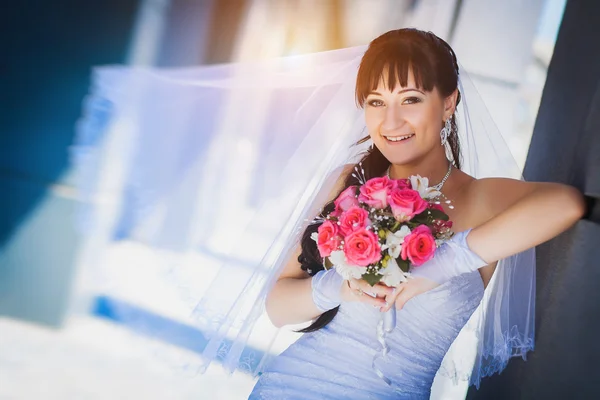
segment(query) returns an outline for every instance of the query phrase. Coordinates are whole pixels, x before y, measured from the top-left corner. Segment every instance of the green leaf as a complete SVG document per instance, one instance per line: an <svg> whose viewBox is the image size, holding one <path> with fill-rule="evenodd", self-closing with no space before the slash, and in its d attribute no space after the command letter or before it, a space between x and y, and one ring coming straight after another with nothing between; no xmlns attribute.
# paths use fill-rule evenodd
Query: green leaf
<svg viewBox="0 0 600 400"><path fill-rule="evenodd" d="M439 220L448 221L449 219L448 215L441 211L436 209L427 209L419 214L413 217L410 222L418 225L423 224L429 224L433 222L433 220Z"/></svg>
<svg viewBox="0 0 600 400"><path fill-rule="evenodd" d="M366 273L362 275L362 277L363 279L372 286L373 286L379 282L382 278L383 276L379 274L373 273Z"/></svg>
<svg viewBox="0 0 600 400"><path fill-rule="evenodd" d="M326 257L324 260L324 266L326 270L332 269L333 265L329 259L329 257Z"/></svg>
<svg viewBox="0 0 600 400"><path fill-rule="evenodd" d="M413 217L410 221L410 223L414 224L415 226L417 225L426 224L428 223L429 213L428 215L428 210L426 210L423 212Z"/></svg>
<svg viewBox="0 0 600 400"><path fill-rule="evenodd" d="M406 273L410 271L409 270L410 264L408 260L404 260L400 257L399 256L396 260L397 263L401 270Z"/></svg>
<svg viewBox="0 0 600 400"><path fill-rule="evenodd" d="M427 210L431 212L431 216L433 219L447 221L449 220L449 216L443 212L439 210L435 209L428 209L430 210Z"/></svg>

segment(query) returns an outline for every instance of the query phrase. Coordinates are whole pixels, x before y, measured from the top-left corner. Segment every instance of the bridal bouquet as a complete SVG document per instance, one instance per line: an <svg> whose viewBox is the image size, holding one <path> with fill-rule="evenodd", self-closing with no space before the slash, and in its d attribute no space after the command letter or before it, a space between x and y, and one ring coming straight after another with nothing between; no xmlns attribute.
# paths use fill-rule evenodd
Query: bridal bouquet
<svg viewBox="0 0 600 400"><path fill-rule="evenodd" d="M346 279L355 278L362 278L372 286L380 281L389 286L395 286L408 279L410 266L418 267L433 257L437 248L454 234L451 230L452 224L440 205L441 192L428 186L428 179L416 175L406 179L393 180L385 176L370 179L359 186L350 186L341 193L334 202L335 210L329 214L312 238L317 242L318 250L324 261L325 269L333 268Z"/></svg>
<svg viewBox="0 0 600 400"><path fill-rule="evenodd" d="M452 223L440 204L441 192L429 186L428 178L424 178L418 175L405 179L393 180L386 176L374 178L366 181L361 167L362 176L358 176L361 186L350 186L341 193L334 202L336 208L324 220L312 237L317 243L317 247L327 269L333 268L345 279L362 278L372 286L379 282L392 286L396 286L410 277L410 266L417 267L431 259L440 245L452 237ZM396 309L393 307L382 315L376 330L378 340L382 347L381 354L373 357L372 368L387 384L392 383L376 365L377 358L386 356L389 349L385 340L386 333L390 333L396 325Z"/></svg>

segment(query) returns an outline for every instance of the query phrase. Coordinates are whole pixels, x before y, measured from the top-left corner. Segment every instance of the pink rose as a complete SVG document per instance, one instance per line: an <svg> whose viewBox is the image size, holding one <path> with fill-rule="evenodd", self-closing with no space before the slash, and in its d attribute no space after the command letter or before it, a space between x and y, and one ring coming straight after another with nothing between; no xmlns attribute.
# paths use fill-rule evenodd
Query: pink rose
<svg viewBox="0 0 600 400"><path fill-rule="evenodd" d="M397 189L392 191L388 197L388 201L395 219L402 222L408 221L416 215L421 213L427 208L429 203L424 200L420 195L418 191L410 189Z"/></svg>
<svg viewBox="0 0 600 400"><path fill-rule="evenodd" d="M358 199L356 197L356 186L350 186L341 193L334 202L335 206L335 213L339 216L343 210L345 211L351 208L359 205Z"/></svg>
<svg viewBox="0 0 600 400"><path fill-rule="evenodd" d="M378 262L381 258L381 250L377 235L370 231L364 228L361 228L353 232L345 238L344 248L344 252L349 263L359 266L365 267Z"/></svg>
<svg viewBox="0 0 600 400"><path fill-rule="evenodd" d="M403 260L409 259L414 266L419 266L432 258L435 252L436 248L435 240L429 227L425 225L421 225L414 229L413 229L411 233L405 237L402 245L401 256Z"/></svg>
<svg viewBox="0 0 600 400"><path fill-rule="evenodd" d="M372 178L360 187L360 192L358 200L372 207L379 209L383 209L388 205L387 201L388 195L396 186L393 181L386 177L380 177L376 178Z"/></svg>
<svg viewBox="0 0 600 400"><path fill-rule="evenodd" d="M340 224L339 227L341 232L344 236L348 235L357 229L364 228L371 225L371 222L368 217L369 213L364 209L360 207L356 206L345 211L341 216L339 220Z"/></svg>
<svg viewBox="0 0 600 400"><path fill-rule="evenodd" d="M403 189L412 188L411 184L409 179L398 179L392 181L395 183L395 187L399 189Z"/></svg>
<svg viewBox="0 0 600 400"><path fill-rule="evenodd" d="M318 249L321 257L328 257L331 253L339 248L342 239L339 235L339 230L337 225L327 219L318 229L317 244Z"/></svg>

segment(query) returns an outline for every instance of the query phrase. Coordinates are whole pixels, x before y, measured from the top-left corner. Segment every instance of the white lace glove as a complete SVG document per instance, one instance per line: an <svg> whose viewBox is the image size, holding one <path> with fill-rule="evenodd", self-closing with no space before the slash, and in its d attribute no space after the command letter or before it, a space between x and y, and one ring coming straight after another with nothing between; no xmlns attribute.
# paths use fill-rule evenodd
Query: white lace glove
<svg viewBox="0 0 600 400"><path fill-rule="evenodd" d="M489 264L475 253L471 251L467 244L466 239L471 230L469 230L456 234L448 241L438 248L433 258L420 266L411 268L410 272L413 277L424 277L437 283L442 284L454 277L462 274L474 271Z"/></svg>
<svg viewBox="0 0 600 400"><path fill-rule="evenodd" d="M312 277L311 288L312 286L312 296L315 306L322 312L324 312L339 306L341 302L341 288L344 281L344 278L333 269L320 271Z"/></svg>

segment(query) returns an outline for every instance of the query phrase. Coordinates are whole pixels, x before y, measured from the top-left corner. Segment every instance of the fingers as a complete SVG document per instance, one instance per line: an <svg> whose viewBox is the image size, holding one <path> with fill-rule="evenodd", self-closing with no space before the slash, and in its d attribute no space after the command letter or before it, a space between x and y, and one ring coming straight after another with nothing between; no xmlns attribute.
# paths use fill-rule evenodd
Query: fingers
<svg viewBox="0 0 600 400"><path fill-rule="evenodd" d="M388 295L392 293L393 288L387 286L383 284L377 284L373 286L361 279L350 279L350 287L354 288L359 289L373 297L377 297L384 298Z"/></svg>
<svg viewBox="0 0 600 400"><path fill-rule="evenodd" d="M386 312L395 306L398 309L402 309L407 302L412 298L420 294L439 286L439 284L426 278L416 277L400 284L395 288L389 287L383 284L370 285L365 281L361 279L353 279L347 280L342 290L342 296L345 301L360 301L371 305L377 308L382 312Z"/></svg>
<svg viewBox="0 0 600 400"><path fill-rule="evenodd" d="M348 286L351 290L354 298L352 300L366 303L378 308L387 306L384 296L386 292L391 292L391 288L375 287L376 286L371 287L368 283L362 280L352 279L348 281Z"/></svg>
<svg viewBox="0 0 600 400"><path fill-rule="evenodd" d="M374 285L375 290L377 290L380 297L384 297L393 295L395 293L396 289L395 287L391 287L381 283L377 283L379 284Z"/></svg>
<svg viewBox="0 0 600 400"><path fill-rule="evenodd" d="M383 312L385 312L392 308L396 302L397 305L397 298L402 295L403 292L405 288L405 284L401 283L397 287L393 288L392 292L384 298L387 303L387 305L380 310Z"/></svg>
<svg viewBox="0 0 600 400"><path fill-rule="evenodd" d="M398 296L398 297L395 302L395 307L400 310L401 309L404 307L405 303L413 297L413 296L406 292L402 295Z"/></svg>
<svg viewBox="0 0 600 400"><path fill-rule="evenodd" d="M403 284L404 288L400 294L397 297L395 301L395 305L397 309L402 309L407 302L416 296L428 291L440 285L439 284L426 278L416 277Z"/></svg>
<svg viewBox="0 0 600 400"><path fill-rule="evenodd" d="M386 301L382 298L377 297L373 297L363 292L365 294L361 295L358 295L359 298L357 300L370 305L379 309L386 306Z"/></svg>

